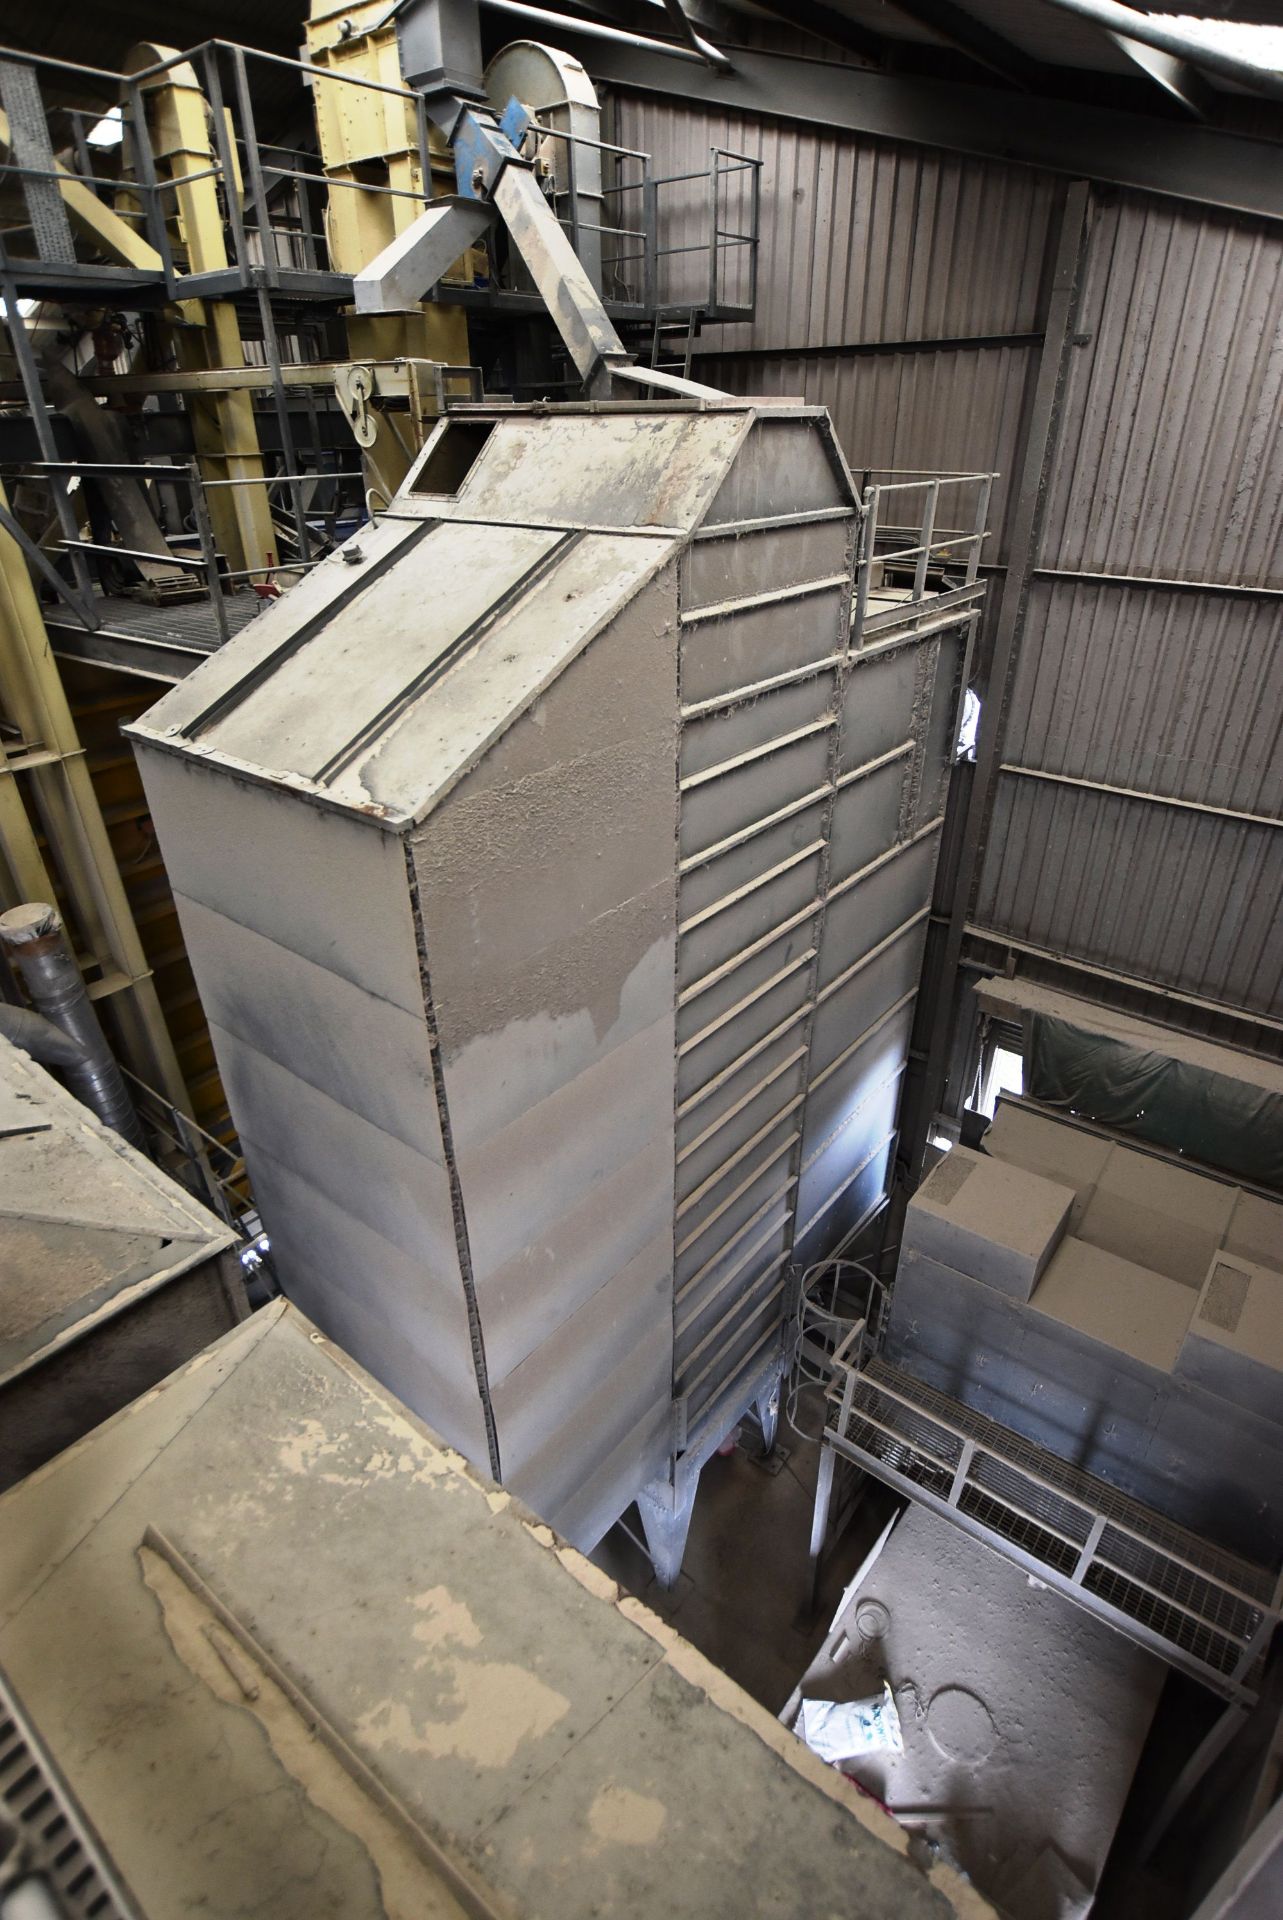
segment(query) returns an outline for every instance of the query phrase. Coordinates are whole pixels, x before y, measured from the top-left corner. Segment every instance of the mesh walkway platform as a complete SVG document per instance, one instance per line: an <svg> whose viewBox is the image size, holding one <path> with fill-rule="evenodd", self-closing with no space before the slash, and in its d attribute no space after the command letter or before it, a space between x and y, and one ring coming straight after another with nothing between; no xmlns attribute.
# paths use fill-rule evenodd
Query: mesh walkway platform
<svg viewBox="0 0 1283 1920"><path fill-rule="evenodd" d="M936 1511L1138 1643L1230 1699L1251 1699L1272 1630L1280 1617L1281 1581L1276 1572L1222 1551L1091 1475L1085 1474L1006 1428L875 1358L857 1367L840 1367L829 1405L828 1444L902 1493Z"/></svg>
<svg viewBox="0 0 1283 1920"><path fill-rule="evenodd" d="M126 672L168 684L176 683L223 643L215 610L207 598L173 605L153 605L125 596L104 596L93 601L101 625L89 631L67 607L57 604L42 609L55 655ZM235 637L265 604L251 590L227 596L224 602L229 637Z"/></svg>

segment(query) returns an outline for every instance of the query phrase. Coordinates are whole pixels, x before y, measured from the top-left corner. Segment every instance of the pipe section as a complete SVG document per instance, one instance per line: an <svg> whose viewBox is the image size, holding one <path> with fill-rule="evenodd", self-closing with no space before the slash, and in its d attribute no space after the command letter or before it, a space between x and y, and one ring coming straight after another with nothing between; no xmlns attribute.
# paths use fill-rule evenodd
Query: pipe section
<svg viewBox="0 0 1283 1920"><path fill-rule="evenodd" d="M147 1151L145 1137L121 1070L101 1029L78 966L70 950L57 909L45 903L25 903L0 915L0 945L26 988L36 1010L78 1046L78 1059L60 1066L70 1090L105 1123L143 1153Z"/></svg>
<svg viewBox="0 0 1283 1920"><path fill-rule="evenodd" d="M1206 71L1217 74L1238 85L1275 99L1283 99L1283 73L1266 68L1181 31L1179 27L1114 0L1048 0L1049 4L1084 19L1107 32L1121 35Z"/></svg>
<svg viewBox="0 0 1283 1920"><path fill-rule="evenodd" d="M566 32L622 45L724 70L732 67L729 58L700 37L699 44L702 51L599 23L591 19L559 13L523 0L481 0L483 4L496 11L533 21L551 33Z"/></svg>

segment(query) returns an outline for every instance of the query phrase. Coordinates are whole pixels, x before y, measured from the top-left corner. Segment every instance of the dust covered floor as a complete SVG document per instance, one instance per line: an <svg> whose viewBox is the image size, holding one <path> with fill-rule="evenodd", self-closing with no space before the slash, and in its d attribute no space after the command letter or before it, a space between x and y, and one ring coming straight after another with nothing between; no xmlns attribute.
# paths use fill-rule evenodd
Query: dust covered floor
<svg viewBox="0 0 1283 1920"><path fill-rule="evenodd" d="M822 1571L814 1618L807 1619L808 1559L818 1448L782 1424L775 1458L763 1463L757 1431L746 1421L741 1442L730 1455L712 1457L702 1473L681 1574L671 1593L661 1588L640 1545L641 1527L633 1507L590 1557L622 1585L642 1599L772 1713L779 1713L822 1643L845 1588L898 1502L874 1482Z"/></svg>

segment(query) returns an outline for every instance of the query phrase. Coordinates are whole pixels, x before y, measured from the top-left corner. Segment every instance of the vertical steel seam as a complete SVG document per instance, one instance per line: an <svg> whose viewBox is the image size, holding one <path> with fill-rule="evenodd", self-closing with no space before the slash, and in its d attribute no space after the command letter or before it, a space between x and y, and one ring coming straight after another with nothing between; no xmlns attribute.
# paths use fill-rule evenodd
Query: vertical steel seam
<svg viewBox="0 0 1283 1920"><path fill-rule="evenodd" d="M449 1186L453 1226L475 1375L483 1414L491 1472L495 1481L502 1485L501 1459L496 1419L490 1389L484 1335L477 1296L465 1206L452 1129L437 1016L432 992L417 872L411 843L408 839L402 844L411 913L415 932L416 953L436 1105L442 1138L443 1158Z"/></svg>

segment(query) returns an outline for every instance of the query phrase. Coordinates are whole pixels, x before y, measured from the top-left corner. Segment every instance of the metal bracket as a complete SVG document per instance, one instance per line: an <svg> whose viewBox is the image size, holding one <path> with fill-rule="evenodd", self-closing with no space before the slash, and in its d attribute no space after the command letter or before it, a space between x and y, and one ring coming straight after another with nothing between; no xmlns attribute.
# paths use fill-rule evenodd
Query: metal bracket
<svg viewBox="0 0 1283 1920"><path fill-rule="evenodd" d="M25 556L88 630L96 631L102 622L90 602L63 579L38 546L28 535L6 506L0 504L0 526L17 544Z"/></svg>
<svg viewBox="0 0 1283 1920"><path fill-rule="evenodd" d="M513 100L505 110L502 120L496 120L490 112L464 105L456 120L450 137L454 154L459 195L466 200L490 200L502 173L511 165L529 171L532 165L518 151L518 141L524 138L529 121L519 103ZM517 136L515 142L508 130L509 126Z"/></svg>

